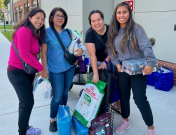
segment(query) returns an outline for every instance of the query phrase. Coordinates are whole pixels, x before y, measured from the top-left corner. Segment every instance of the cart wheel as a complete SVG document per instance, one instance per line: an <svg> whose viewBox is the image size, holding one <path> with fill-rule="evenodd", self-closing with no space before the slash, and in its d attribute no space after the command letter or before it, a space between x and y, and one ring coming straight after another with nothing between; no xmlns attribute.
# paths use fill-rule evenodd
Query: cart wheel
<svg viewBox="0 0 176 135"><path fill-rule="evenodd" d="M72 83L69 89L69 91L72 89L73 85Z"/></svg>
<svg viewBox="0 0 176 135"><path fill-rule="evenodd" d="M80 98L83 91L83 89L82 89L79 94Z"/></svg>

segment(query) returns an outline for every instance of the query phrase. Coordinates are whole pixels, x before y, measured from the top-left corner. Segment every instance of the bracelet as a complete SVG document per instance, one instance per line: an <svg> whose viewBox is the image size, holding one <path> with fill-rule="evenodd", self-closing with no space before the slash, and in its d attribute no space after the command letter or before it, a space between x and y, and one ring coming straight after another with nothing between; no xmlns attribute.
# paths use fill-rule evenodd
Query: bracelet
<svg viewBox="0 0 176 135"><path fill-rule="evenodd" d="M106 64L107 66L108 64L108 63L105 59L104 61Z"/></svg>

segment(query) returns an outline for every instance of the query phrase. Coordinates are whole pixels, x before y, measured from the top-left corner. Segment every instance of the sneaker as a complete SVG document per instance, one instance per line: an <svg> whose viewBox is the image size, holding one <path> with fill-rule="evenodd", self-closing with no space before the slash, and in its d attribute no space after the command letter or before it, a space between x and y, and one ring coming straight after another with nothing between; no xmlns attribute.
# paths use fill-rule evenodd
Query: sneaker
<svg viewBox="0 0 176 135"><path fill-rule="evenodd" d="M148 129L148 134L146 135L155 135L155 129L152 130Z"/></svg>
<svg viewBox="0 0 176 135"><path fill-rule="evenodd" d="M41 134L41 129L37 128L35 128L32 126L30 126L26 133L26 135L37 135Z"/></svg>
<svg viewBox="0 0 176 135"><path fill-rule="evenodd" d="M56 121L52 121L54 122L50 122L49 130L52 132L56 132L57 130L57 126Z"/></svg>
<svg viewBox="0 0 176 135"><path fill-rule="evenodd" d="M125 130L130 128L131 126L129 119L127 123L125 120L122 120L120 125L116 128L116 132L117 134L121 134L125 132Z"/></svg>

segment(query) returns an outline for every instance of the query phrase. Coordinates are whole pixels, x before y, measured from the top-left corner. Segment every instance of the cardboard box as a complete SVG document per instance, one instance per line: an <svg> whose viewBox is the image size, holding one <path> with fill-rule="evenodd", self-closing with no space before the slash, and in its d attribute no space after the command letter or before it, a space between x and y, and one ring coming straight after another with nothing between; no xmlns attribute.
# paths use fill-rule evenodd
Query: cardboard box
<svg viewBox="0 0 176 135"><path fill-rule="evenodd" d="M145 58L141 58L143 59L133 59L122 61L122 68L123 72L125 72L129 74L130 75L144 74L143 73L143 71L146 65L146 61Z"/></svg>

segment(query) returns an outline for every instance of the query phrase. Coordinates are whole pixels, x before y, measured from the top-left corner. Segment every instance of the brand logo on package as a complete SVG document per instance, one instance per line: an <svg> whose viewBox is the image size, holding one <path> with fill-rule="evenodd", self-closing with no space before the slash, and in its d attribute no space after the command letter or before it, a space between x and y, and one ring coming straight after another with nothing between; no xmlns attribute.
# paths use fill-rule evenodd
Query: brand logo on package
<svg viewBox="0 0 176 135"><path fill-rule="evenodd" d="M93 92L94 88L92 85L90 88Z"/></svg>
<svg viewBox="0 0 176 135"><path fill-rule="evenodd" d="M130 4L131 9L133 12L134 2L135 1L123 1L125 2L129 4Z"/></svg>

